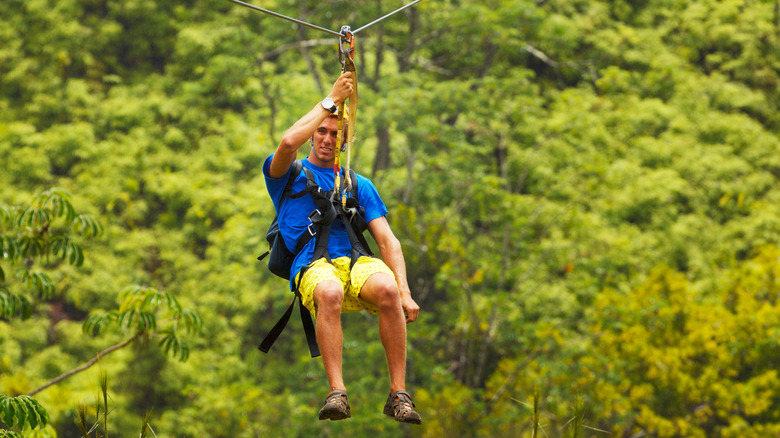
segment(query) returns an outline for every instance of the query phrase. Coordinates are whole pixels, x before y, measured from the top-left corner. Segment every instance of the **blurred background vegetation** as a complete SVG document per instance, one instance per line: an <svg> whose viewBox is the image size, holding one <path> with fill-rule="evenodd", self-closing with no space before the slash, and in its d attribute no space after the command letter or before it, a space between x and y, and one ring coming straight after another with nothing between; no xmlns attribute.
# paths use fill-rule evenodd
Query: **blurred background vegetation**
<svg viewBox="0 0 780 438"><path fill-rule="evenodd" d="M413 292L422 309L420 320L409 327L409 386L425 422L421 428L404 427L381 415L389 384L374 316L345 314L345 373L354 415L348 422L318 422L315 415L329 389L319 361L310 359L297 316L267 356L256 347L292 299L285 283L254 258L267 248L263 235L274 214L260 168L288 126L325 96L340 71L336 38L220 0L2 0L0 14L0 394L49 412L46 429L6 418L6 428L30 436L82 437L74 420L81 404L91 404L103 388L97 365L25 398L53 378L93 360L99 351L122 346L99 361L108 381L110 435L129 436L141 430L146 413L157 436L220 437L298 436L531 437L534 430L533 395L538 392L540 432L549 437L763 437L780 435L780 377L773 362L780 356L780 134L780 0L460 0L426 0L357 35L355 58L359 73L361 110L352 167L373 179L388 206L390 223L403 244ZM269 0L256 5L333 29L360 26L405 4L401 1Z"/></svg>

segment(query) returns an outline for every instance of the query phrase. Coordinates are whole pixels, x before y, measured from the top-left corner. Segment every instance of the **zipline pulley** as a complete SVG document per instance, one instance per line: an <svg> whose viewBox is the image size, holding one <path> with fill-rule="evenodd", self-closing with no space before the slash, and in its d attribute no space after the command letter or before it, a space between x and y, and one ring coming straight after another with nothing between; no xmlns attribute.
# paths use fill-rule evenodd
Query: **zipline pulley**
<svg viewBox="0 0 780 438"><path fill-rule="evenodd" d="M341 29L341 35L339 43L339 60L341 64L342 68L342 73L346 71L345 59L348 57L353 60L354 52L354 35L350 27L345 25Z"/></svg>

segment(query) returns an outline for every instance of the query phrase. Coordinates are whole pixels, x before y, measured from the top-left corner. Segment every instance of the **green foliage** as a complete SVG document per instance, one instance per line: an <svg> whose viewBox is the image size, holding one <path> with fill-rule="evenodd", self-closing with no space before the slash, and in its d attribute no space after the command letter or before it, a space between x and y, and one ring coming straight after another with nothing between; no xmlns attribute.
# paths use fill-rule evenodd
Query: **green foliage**
<svg viewBox="0 0 780 438"><path fill-rule="evenodd" d="M29 318L32 312L32 307L30 301L25 295L15 294L4 289L0 291L0 309L2 309L2 316L5 318L10 318L19 315L24 319Z"/></svg>
<svg viewBox="0 0 780 438"><path fill-rule="evenodd" d="M80 240L97 237L103 233L102 224L90 214L77 214L72 204L70 195L61 189L53 188L35 195L28 207L11 207L4 205L0 209L0 252L3 256L0 262L0 314L7 318L18 316L25 318L30 317L32 309L32 298L24 291L35 291L37 298L44 300L52 298L56 292L55 282L46 271L35 269L35 262L39 263L49 271L57 265L50 260L52 256L77 267L83 266L84 254ZM11 276L7 275L4 266L13 269Z"/></svg>
<svg viewBox="0 0 780 438"><path fill-rule="evenodd" d="M358 172L371 176L389 209L388 219L404 247L410 286L422 310L420 321L409 326L409 386L426 421L424 429L405 431L412 436L512 436L533 434L522 399L541 393L538 423L546 436L628 436L777 436L771 367L774 290L764 273L779 242L780 164L780 63L776 1L424 1L359 34L355 53L361 82L361 114L352 162ZM355 435L396 436L399 429L377 417L386 395L385 362L374 318L345 318L345 372L356 415L342 425L322 425L311 420L326 386L320 364L309 360L297 325L293 323L270 355L260 356L255 347L291 299L286 286L255 261L273 212L260 169L284 131L322 97L339 71L335 39L226 2L193 0L184 2L65 0L55 2L10 0L0 3L0 354L0 392L20 394L130 336L160 344L161 349L124 349L102 365L126 377L117 389L108 426L113 431L137 430L136 419L153 408L160 432L192 436ZM394 7L386 2L306 2L272 2L264 7L329 28L367 23ZM74 402L90 383L76 376L40 394L61 436L73 436ZM150 369L164 377L153 383L144 378ZM733 280L745 287L723 290ZM185 332L200 334L184 343Z"/></svg>
<svg viewBox="0 0 780 438"><path fill-rule="evenodd" d="M169 293L158 291L154 288L134 286L126 289L119 295L121 302L118 310L100 314L92 314L85 320L83 328L84 332L90 334L98 334L113 327L116 327L133 336L146 333L161 337L159 344L165 353L170 354L183 361L189 357L189 347L179 337L179 328L188 333L194 333L200 330L203 324L202 319L193 311L182 307L176 298ZM160 315L161 323L165 323L165 327L158 327L158 308L162 308Z"/></svg>
<svg viewBox="0 0 780 438"><path fill-rule="evenodd" d="M626 293L610 289L601 295L587 318L590 324L583 339L565 338L559 329L551 329L547 333L558 352L548 357L537 357L525 367L524 375L505 382L518 393L528 392L539 379L552 388L545 405L552 407L551 420L568 415L559 406L557 383L570 382L580 393L573 422L582 417L583 405L588 415L581 424L584 430L605 431L618 436L645 434L657 436L736 436L772 434L780 427L773 394L778 386L777 374L772 364L778 348L776 332L778 280L776 259L780 254L777 247L766 247L756 252L751 259L735 270L725 269L715 274L718 279L710 288L697 288L679 274L667 268L654 270L645 283ZM505 360L489 389L502 382L501 376L510 377L514 364ZM750 425L743 420L750 417Z"/></svg>
<svg viewBox="0 0 780 438"><path fill-rule="evenodd" d="M16 427L19 429L23 429L28 426L33 429L46 426L49 421L48 413L36 399L26 396L10 397L4 394L0 394L0 418L8 428Z"/></svg>

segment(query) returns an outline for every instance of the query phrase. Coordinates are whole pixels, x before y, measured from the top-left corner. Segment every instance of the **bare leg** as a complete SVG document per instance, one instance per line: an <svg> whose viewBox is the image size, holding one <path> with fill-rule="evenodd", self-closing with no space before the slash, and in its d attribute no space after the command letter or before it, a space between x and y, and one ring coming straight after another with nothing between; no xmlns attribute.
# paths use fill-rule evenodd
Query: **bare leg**
<svg viewBox="0 0 780 438"><path fill-rule="evenodd" d="M313 295L314 302L316 306L316 335L324 366L331 390L339 389L346 390L342 374L342 358L343 336L340 317L343 298L343 290L340 284L334 281L325 281L318 284L315 288Z"/></svg>
<svg viewBox="0 0 780 438"><path fill-rule="evenodd" d="M390 378L391 392L405 390L406 354L406 319L401 304L400 296L396 283L392 277L383 273L377 273L370 276L361 289L360 297L364 300L377 306L379 310L379 326L380 338L385 350Z"/></svg>

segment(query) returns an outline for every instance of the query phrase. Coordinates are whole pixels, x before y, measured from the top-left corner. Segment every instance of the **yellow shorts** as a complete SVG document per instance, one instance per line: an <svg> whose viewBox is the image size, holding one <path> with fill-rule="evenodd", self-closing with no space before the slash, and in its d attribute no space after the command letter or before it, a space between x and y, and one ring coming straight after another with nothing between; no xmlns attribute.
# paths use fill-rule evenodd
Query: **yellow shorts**
<svg viewBox="0 0 780 438"><path fill-rule="evenodd" d="M323 281L332 280L341 284L345 292L342 307L342 313L366 310L373 314L378 314L378 309L373 305L359 298L359 292L370 276L376 273L385 273L395 279L394 274L381 259L361 256L350 271L351 258L344 256L332 260L333 264L328 263L326 259L322 258L312 263L305 272L299 287L302 303L311 312L312 317L316 318L316 310L313 299L313 293L316 286ZM296 284L300 275L300 273L296 277Z"/></svg>

